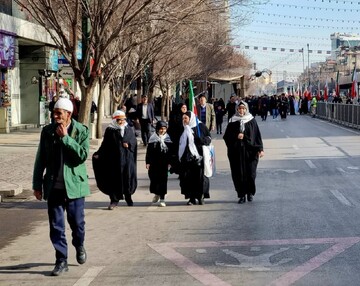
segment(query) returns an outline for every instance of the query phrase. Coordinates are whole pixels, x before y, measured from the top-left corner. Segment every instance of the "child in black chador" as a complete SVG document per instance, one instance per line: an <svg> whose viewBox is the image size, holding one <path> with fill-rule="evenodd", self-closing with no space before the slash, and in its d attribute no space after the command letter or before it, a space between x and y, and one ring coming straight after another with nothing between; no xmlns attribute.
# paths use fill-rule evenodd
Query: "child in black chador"
<svg viewBox="0 0 360 286"><path fill-rule="evenodd" d="M146 166L150 180L150 193L154 193L153 203L156 203L160 201L159 206L164 207L166 206L165 200L165 196L167 193L168 169L172 159L173 155L172 148L173 150L172 142L167 132L167 123L163 121L158 121L156 125L156 132L153 133L149 140L147 148L146 159Z"/></svg>

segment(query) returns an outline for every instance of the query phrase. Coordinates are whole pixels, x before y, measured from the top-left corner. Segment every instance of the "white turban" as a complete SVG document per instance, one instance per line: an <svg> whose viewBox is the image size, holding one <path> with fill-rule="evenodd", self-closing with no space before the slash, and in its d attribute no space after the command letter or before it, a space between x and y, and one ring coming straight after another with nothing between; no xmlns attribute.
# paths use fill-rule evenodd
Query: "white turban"
<svg viewBox="0 0 360 286"><path fill-rule="evenodd" d="M62 109L68 111L72 113L73 111L73 104L69 99L65 98L59 98L56 102L54 108Z"/></svg>

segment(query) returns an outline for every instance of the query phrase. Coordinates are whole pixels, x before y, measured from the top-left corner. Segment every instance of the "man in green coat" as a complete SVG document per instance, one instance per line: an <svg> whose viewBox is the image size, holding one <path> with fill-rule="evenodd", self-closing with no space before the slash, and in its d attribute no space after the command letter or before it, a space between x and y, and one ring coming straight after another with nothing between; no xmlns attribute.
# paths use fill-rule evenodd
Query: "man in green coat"
<svg viewBox="0 0 360 286"><path fill-rule="evenodd" d="M312 117L315 118L316 114L317 100L316 96L315 95L312 97L311 104L311 109Z"/></svg>
<svg viewBox="0 0 360 286"><path fill-rule="evenodd" d="M35 197L39 200L43 199L47 200L50 231L50 238L55 249L56 257L55 267L51 275L56 276L68 271L67 256L67 241L65 235L65 217L64 212L67 211L67 219L72 231L72 243L76 250L76 259L79 264L85 263L87 257L84 245L85 231L84 210L85 196L90 195L87 172L85 163L89 153L89 133L88 128L71 118L73 110L73 104L68 98L61 98L55 103L54 112L54 123L48 125L43 128L37 153L34 166L33 179L33 189Z"/></svg>

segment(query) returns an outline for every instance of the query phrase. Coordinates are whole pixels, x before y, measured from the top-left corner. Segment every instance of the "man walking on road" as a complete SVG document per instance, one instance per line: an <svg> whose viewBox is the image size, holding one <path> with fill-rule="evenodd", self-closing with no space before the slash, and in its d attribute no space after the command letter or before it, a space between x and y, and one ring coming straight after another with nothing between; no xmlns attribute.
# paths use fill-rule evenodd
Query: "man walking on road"
<svg viewBox="0 0 360 286"><path fill-rule="evenodd" d="M197 111L198 117L206 126L209 130L210 131L214 131L216 126L216 117L214 108L212 104L207 103L207 100L205 94L203 94L199 96L199 103L197 106Z"/></svg>
<svg viewBox="0 0 360 286"><path fill-rule="evenodd" d="M137 105L137 117L140 123L141 129L141 135L144 147L145 146L147 146L149 138L150 138L151 134L151 126L155 121L154 108L152 104L148 102L148 98L145 94L142 97L142 103Z"/></svg>
<svg viewBox="0 0 360 286"><path fill-rule="evenodd" d="M55 267L52 272L52 276L57 276L69 270L67 262L68 254L67 241L65 235L65 217L64 212L67 211L67 219L72 231L72 243L76 249L76 258L78 263L82 264L86 262L87 255L84 246L85 231L84 210L84 197L90 194L85 163L89 153L89 133L88 128L71 118L73 110L73 104L68 98L60 98L56 103L54 109L54 118L55 122L44 127L42 131L39 145L35 161L33 177L33 188L35 197L39 200L43 199L47 200L50 231L50 238L55 249L56 257Z"/></svg>

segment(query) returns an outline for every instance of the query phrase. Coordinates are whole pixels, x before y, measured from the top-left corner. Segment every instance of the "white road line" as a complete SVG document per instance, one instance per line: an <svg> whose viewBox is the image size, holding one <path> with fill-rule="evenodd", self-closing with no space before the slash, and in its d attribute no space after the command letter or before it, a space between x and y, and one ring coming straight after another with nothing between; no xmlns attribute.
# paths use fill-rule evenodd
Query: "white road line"
<svg viewBox="0 0 360 286"><path fill-rule="evenodd" d="M345 170L339 167L336 168L336 169L341 172L344 173L345 173Z"/></svg>
<svg viewBox="0 0 360 286"><path fill-rule="evenodd" d="M291 146L296 150L299 150L299 147L296 145Z"/></svg>
<svg viewBox="0 0 360 286"><path fill-rule="evenodd" d="M313 169L317 168L311 160L305 160L306 164L311 168Z"/></svg>
<svg viewBox="0 0 360 286"><path fill-rule="evenodd" d="M341 203L345 205L349 206L353 205L343 196L343 194L336 190L330 190L330 191Z"/></svg>
<svg viewBox="0 0 360 286"><path fill-rule="evenodd" d="M101 266L97 267L93 267L89 268L85 274L72 286L88 286L98 275L105 267L104 266Z"/></svg>

